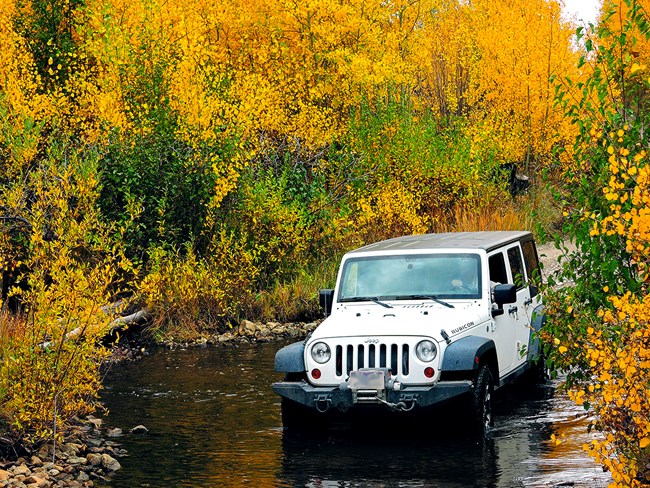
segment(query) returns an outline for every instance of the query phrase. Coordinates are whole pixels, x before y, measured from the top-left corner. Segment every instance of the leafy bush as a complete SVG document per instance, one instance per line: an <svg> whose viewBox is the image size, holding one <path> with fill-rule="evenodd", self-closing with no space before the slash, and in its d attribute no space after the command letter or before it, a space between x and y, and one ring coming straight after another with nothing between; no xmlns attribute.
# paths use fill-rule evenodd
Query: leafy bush
<svg viewBox="0 0 650 488"><path fill-rule="evenodd" d="M636 0L627 0L612 5L597 28L584 39L586 50L582 63L590 68L590 78L576 84L568 78L558 90L558 100L579 130L575 146L576 164L567 170L565 191L566 217L564 229L578 250L569 257L560 279L572 285L550 292L546 303L549 320L545 335L549 360L567 372L567 384L571 398L595 414L594 426L604 434L584 448L613 475L614 487L647 486L650 481L650 406L647 401L650 344L648 340L647 287L650 277L647 261L650 251L650 184L648 158L649 139L647 134L648 88L647 68L650 27L646 14Z"/></svg>
<svg viewBox="0 0 650 488"><path fill-rule="evenodd" d="M210 257L200 258L188 244L181 252L173 252L160 247L152 249L149 254L150 270L138 287L139 293L155 319L150 331L158 338L188 339L226 328L236 319L240 317L243 304L247 302L254 289L254 284L259 272L256 266L254 255L247 250L246 242L224 229L214 235L211 245Z"/></svg>
<svg viewBox="0 0 650 488"><path fill-rule="evenodd" d="M0 409L13 439L35 442L52 437L60 438L68 424L77 416L92 412L98 405L97 400L100 388L99 366L107 354L98 341L107 333L112 317L100 308L111 302L125 287L123 279L134 272L130 261L124 257L112 235L114 231L103 222L96 205L98 191L95 153L52 144L48 155L40 161L38 169L0 188L1 199L15 218L1 223L3 232L11 231L15 238L2 243L1 255L8 257L12 267L13 284L7 298L15 298L19 308L18 315L12 317L3 306L0 315ZM16 221L22 223L20 227L8 229Z"/></svg>

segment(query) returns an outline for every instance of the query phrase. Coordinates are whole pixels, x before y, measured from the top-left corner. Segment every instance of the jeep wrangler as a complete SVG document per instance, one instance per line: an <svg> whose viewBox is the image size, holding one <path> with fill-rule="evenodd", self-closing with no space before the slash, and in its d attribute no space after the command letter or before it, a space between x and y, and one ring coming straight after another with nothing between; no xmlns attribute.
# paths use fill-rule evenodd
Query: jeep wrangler
<svg viewBox="0 0 650 488"><path fill-rule="evenodd" d="M274 370L285 374L284 381L273 383L273 390L282 397L282 416L286 428L304 422L306 415L314 421L332 411L346 412L375 406L398 412L415 411L457 398L464 398L471 415L472 427L483 433L493 425L493 392L533 368L543 368L536 333L544 323L543 308L536 284L539 277L538 257L532 233L522 231L495 231L404 236L372 244L347 253L342 260L334 290L320 290L320 299L326 318L305 340L286 346L276 353Z"/></svg>

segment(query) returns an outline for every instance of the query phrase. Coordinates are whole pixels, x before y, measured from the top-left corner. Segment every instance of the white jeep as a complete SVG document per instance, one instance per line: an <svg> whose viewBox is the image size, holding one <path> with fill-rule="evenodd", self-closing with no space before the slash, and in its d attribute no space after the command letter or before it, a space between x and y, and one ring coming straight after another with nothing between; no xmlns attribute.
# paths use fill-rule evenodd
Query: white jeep
<svg viewBox="0 0 650 488"><path fill-rule="evenodd" d="M496 231L418 235L396 238L369 245L348 253L342 258L335 290L321 290L320 296L327 318L303 341L286 346L276 353L275 370L286 374L285 380L273 384L274 391L282 397L283 422L287 428L304 421L306 416L312 419L325 418L328 412L346 412L382 406L394 411L413 411L465 395L472 417L472 426L481 433L493 424L492 403L493 391L533 368L541 367L539 344L535 333L544 323L540 294L534 284L539 276L538 256L532 234L527 232Z"/></svg>

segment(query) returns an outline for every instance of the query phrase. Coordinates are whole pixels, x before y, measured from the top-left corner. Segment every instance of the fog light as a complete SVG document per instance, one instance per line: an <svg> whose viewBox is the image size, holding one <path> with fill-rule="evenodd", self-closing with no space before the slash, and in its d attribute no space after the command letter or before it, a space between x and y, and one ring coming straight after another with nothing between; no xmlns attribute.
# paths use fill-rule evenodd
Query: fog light
<svg viewBox="0 0 650 488"><path fill-rule="evenodd" d="M311 373L312 377L317 380L321 378L321 371L318 369L313 369Z"/></svg>
<svg viewBox="0 0 650 488"><path fill-rule="evenodd" d="M430 367L426 367L428 368L425 368L424 373L427 378L433 378L435 374L435 372L434 368Z"/></svg>

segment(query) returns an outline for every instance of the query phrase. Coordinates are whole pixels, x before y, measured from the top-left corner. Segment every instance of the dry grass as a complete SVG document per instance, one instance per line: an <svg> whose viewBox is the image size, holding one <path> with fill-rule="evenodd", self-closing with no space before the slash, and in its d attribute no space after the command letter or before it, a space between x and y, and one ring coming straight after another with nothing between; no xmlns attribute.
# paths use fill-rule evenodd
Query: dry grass
<svg viewBox="0 0 650 488"><path fill-rule="evenodd" d="M284 283L277 283L267 290L258 293L254 299L246 308L247 319L253 316L255 320L289 322L314 320L322 315L319 304L318 290L334 286L338 264L338 260L333 260L329 262L319 264L308 273L303 273Z"/></svg>
<svg viewBox="0 0 650 488"><path fill-rule="evenodd" d="M561 218L561 211L554 205L554 201L547 188L539 188L525 195L514 198L496 199L481 206L469 208L457 205L450 214L438 219L433 232L481 231L488 230L530 230L535 233L544 232L548 235L552 233L557 223Z"/></svg>
<svg viewBox="0 0 650 488"><path fill-rule="evenodd" d="M25 337L27 329L27 321L20 315L14 315L5 310L0 310L0 358L4 357L6 351L15 343L22 340Z"/></svg>

